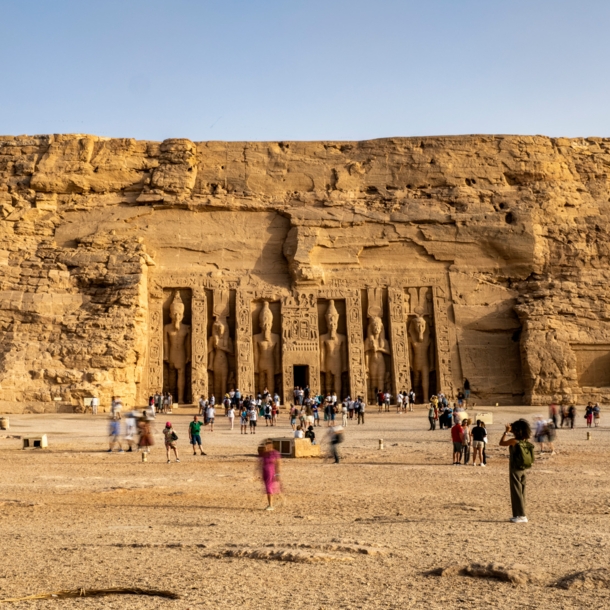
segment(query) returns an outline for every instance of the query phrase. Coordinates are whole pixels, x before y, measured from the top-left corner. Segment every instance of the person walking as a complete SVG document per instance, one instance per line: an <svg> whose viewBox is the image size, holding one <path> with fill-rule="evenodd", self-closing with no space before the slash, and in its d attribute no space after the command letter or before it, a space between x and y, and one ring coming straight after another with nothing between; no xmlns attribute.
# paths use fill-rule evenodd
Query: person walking
<svg viewBox="0 0 610 610"><path fill-rule="evenodd" d="M202 422L200 422L197 415L195 415L192 422L190 422L188 431L189 435L189 441L192 446L193 450L193 455L196 455L196 446L198 446L201 455L206 455L202 448L201 433Z"/></svg>
<svg viewBox="0 0 610 610"><path fill-rule="evenodd" d="M468 379L466 378L465 377L463 384L464 402L465 400L465 402L467 406L470 397L471 389L470 383Z"/></svg>
<svg viewBox="0 0 610 610"><path fill-rule="evenodd" d="M451 435L453 447L453 465L460 465L461 458L462 454L463 432L460 419L459 421L458 419L451 429Z"/></svg>
<svg viewBox="0 0 610 610"><path fill-rule="evenodd" d="M128 446L127 452L133 452L134 438L137 432L137 415L133 410L127 413L125 420L125 441L127 442Z"/></svg>
<svg viewBox="0 0 610 610"><path fill-rule="evenodd" d="M428 418L430 423L430 427L429 430L435 430L436 428L436 424L437 412L436 407L434 404L430 403L429 407Z"/></svg>
<svg viewBox="0 0 610 610"><path fill-rule="evenodd" d="M248 420L248 410L244 404L241 409L240 418L240 433L243 434L247 434Z"/></svg>
<svg viewBox="0 0 610 610"><path fill-rule="evenodd" d="M338 449L338 445L343 442L343 428L340 426L334 426L329 429L329 437L330 442L331 454L334 459L334 464L340 464L340 457Z"/></svg>
<svg viewBox="0 0 610 610"><path fill-rule="evenodd" d="M91 405L92 415L97 415L98 413L98 409L100 404L100 400L98 396L93 396L91 400Z"/></svg>
<svg viewBox="0 0 610 610"><path fill-rule="evenodd" d="M596 427L598 427L600 422L600 413L601 411L600 406L597 402L593 407L594 425Z"/></svg>
<svg viewBox="0 0 610 610"><path fill-rule="evenodd" d="M215 408L214 404L210 402L206 412L207 422L210 426L210 432L214 431L215 409Z"/></svg>
<svg viewBox="0 0 610 610"><path fill-rule="evenodd" d="M230 425L230 429L233 430L234 428L235 413L235 409L232 403L230 403L230 404L227 411L227 416L229 420Z"/></svg>
<svg viewBox="0 0 610 610"><path fill-rule="evenodd" d="M483 455L485 445L486 431L481 420L477 420L476 425L472 430L471 434L472 438L473 456L473 466L476 466L477 455L479 458L479 466L484 467L485 465Z"/></svg>
<svg viewBox="0 0 610 610"><path fill-rule="evenodd" d="M531 435L531 429L529 424L525 419L520 419L511 424L506 424L506 429L500 440L499 446L509 446L509 477L512 512L513 516L510 521L514 523L527 523L526 508L526 472L532 465L534 461L534 445L529 442ZM512 432L513 438L507 438Z"/></svg>
<svg viewBox="0 0 610 610"><path fill-rule="evenodd" d="M249 410L248 415L250 431L250 434L255 434L256 430L258 415L256 405L252 403Z"/></svg>
<svg viewBox="0 0 610 610"><path fill-rule="evenodd" d="M570 429L573 429L574 427L576 415L576 408L574 405L570 405L568 409L568 414Z"/></svg>
<svg viewBox="0 0 610 610"><path fill-rule="evenodd" d="M272 439L267 439L264 444L263 449L260 455L260 464L262 479L264 483L268 504L265 510L271 511L274 510L273 503L273 496L280 492L280 454L274 449Z"/></svg>
<svg viewBox="0 0 610 610"><path fill-rule="evenodd" d="M109 447L108 452L112 452L115 445L118 445L119 452L124 452L120 443L120 423L118 420L111 416L109 423Z"/></svg>
<svg viewBox="0 0 610 610"><path fill-rule="evenodd" d="M471 421L470 419L463 419L462 422L462 427L463 435L462 444L463 464L466 465L469 463L471 451L471 433L470 429Z"/></svg>
<svg viewBox="0 0 610 610"><path fill-rule="evenodd" d="M166 422L163 432L165 443L166 455L168 465L171 461L170 456L170 449L173 450L177 464L180 462L176 445L176 441L179 439L173 428L171 422Z"/></svg>
<svg viewBox="0 0 610 610"><path fill-rule="evenodd" d="M586 424L587 428L591 428L593 423L593 405L590 401L586 406L585 414Z"/></svg>
<svg viewBox="0 0 610 610"><path fill-rule="evenodd" d="M365 411L366 405L362 397L358 397L356 410L357 408L357 423L359 426L362 422L363 426L365 422Z"/></svg>
<svg viewBox="0 0 610 610"><path fill-rule="evenodd" d="M344 401L341 408L342 410L342 425L344 428L347 427L348 421L348 406L346 402Z"/></svg>
<svg viewBox="0 0 610 610"><path fill-rule="evenodd" d="M144 411L142 417L139 419L138 424L139 439L138 444L138 450L142 449L145 453L150 453L150 447L154 445L154 440L151 427L151 422L146 411Z"/></svg>

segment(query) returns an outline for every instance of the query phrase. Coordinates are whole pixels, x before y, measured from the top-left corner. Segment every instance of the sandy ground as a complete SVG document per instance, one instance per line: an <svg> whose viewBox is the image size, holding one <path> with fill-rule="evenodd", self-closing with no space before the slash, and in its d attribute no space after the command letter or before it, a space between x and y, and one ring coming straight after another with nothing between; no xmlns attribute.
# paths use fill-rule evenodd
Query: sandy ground
<svg viewBox="0 0 610 610"><path fill-rule="evenodd" d="M193 456L187 445L187 412L157 418L156 444L146 464L137 453L105 453L107 421L103 415L10 416L10 436L48 432L49 450L20 450L20 440L0 437L0 599L63 589L132 586L172 590L183 596L178 600L133 596L18 602L6 608L199 608L203 607L300 608L610 608L610 589L565 590L549 586L555 579L575 571L610 566L610 428L602 423L588 442L581 412L575 430L559 430L556 456L540 456L528 479L528 524L510 524L507 451L497 446L504 422L535 414L539 408L494 408L495 424L490 427L489 467L451 466L450 431L428 431L424 409L405 415L368 413L365 426L349 425L340 466L323 460L283 460L285 503L273 512L264 512L265 501L256 472L255 446L267 434L263 426L255 437L228 430L226 419L218 417L216 431L203 434L207 457ZM436 568L475 562L521 563L543 572L543 584L521 585L463 576L439 577L425 574ZM181 463L166 464L160 428L170 418L180 437ZM287 415L283 415L274 435L288 434ZM377 450L379 438L384 438L385 450ZM273 559L274 552L291 561Z"/></svg>

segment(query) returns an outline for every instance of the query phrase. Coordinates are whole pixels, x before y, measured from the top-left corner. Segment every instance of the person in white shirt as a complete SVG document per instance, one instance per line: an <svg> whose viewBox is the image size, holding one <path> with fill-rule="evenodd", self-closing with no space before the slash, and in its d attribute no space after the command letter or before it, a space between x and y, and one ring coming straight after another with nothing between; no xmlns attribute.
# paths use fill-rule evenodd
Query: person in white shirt
<svg viewBox="0 0 610 610"><path fill-rule="evenodd" d="M294 434L294 438L298 438L300 439L304 438L304 434L301 425L299 425L295 431Z"/></svg>
<svg viewBox="0 0 610 610"><path fill-rule="evenodd" d="M397 413L402 413L403 395L399 392L397 396Z"/></svg>
<svg viewBox="0 0 610 610"><path fill-rule="evenodd" d="M204 416L207 405L206 401L203 395L202 395L199 400L199 415L200 415Z"/></svg>
<svg viewBox="0 0 610 610"><path fill-rule="evenodd" d="M207 423L210 424L210 431L212 432L214 431L214 427L215 409L213 403L210 402L210 404L207 409Z"/></svg>
<svg viewBox="0 0 610 610"><path fill-rule="evenodd" d="M227 418L228 416L230 424L230 428L232 431L234 427L235 411L234 406L230 406L227 413Z"/></svg>
<svg viewBox="0 0 610 610"><path fill-rule="evenodd" d="M346 427L348 422L348 406L346 401L344 401L342 405L342 424L345 428Z"/></svg>
<svg viewBox="0 0 610 610"><path fill-rule="evenodd" d="M96 396L91 399L91 403L92 415L97 415L100 402L99 398Z"/></svg>
<svg viewBox="0 0 610 610"><path fill-rule="evenodd" d="M257 410L255 405L253 404L250 408L248 415L250 430L251 435L256 433L256 428L258 415Z"/></svg>

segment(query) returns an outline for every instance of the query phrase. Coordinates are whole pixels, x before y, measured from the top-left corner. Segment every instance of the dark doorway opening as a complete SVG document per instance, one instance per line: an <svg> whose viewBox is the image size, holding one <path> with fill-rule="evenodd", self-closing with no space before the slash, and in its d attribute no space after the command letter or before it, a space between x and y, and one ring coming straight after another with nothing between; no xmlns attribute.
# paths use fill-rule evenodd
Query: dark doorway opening
<svg viewBox="0 0 610 610"><path fill-rule="evenodd" d="M294 385L299 387L304 388L309 386L309 366L305 365L295 365L293 368L294 381Z"/></svg>

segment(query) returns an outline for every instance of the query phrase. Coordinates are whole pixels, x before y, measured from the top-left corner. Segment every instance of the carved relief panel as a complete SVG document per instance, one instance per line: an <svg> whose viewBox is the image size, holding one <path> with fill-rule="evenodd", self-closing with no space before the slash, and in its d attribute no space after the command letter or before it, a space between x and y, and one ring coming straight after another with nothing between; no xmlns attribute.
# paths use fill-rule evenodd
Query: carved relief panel
<svg viewBox="0 0 610 610"><path fill-rule="evenodd" d="M315 291L309 290L285 297L282 302L282 350L283 372L283 390L285 403L291 401L295 385L302 387L309 387L312 395L320 392L320 365L317 296Z"/></svg>
<svg viewBox="0 0 610 610"><path fill-rule="evenodd" d="M406 323L405 294L403 290L398 288L390 287L388 293L389 314L393 368L395 387L394 395L403 391L409 391L411 387L411 381L409 352Z"/></svg>
<svg viewBox="0 0 610 610"><path fill-rule="evenodd" d="M254 385L254 367L252 343L252 324L251 295L242 289L238 289L236 295L236 307L235 342L237 379L236 384L243 397L254 394L255 390Z"/></svg>

